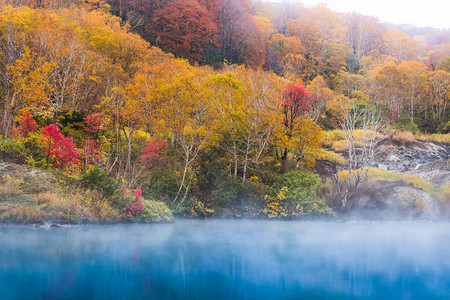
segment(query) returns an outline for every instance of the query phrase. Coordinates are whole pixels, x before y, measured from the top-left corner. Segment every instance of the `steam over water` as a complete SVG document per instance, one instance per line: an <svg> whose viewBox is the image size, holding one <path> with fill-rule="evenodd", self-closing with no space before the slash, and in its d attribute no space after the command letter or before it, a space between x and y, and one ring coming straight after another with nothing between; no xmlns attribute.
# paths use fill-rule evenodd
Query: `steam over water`
<svg viewBox="0 0 450 300"><path fill-rule="evenodd" d="M178 221L171 224L143 225L83 226L68 228L0 227L0 299L356 299L444 299L450 296L450 224L412 223L350 223L251 221Z"/></svg>

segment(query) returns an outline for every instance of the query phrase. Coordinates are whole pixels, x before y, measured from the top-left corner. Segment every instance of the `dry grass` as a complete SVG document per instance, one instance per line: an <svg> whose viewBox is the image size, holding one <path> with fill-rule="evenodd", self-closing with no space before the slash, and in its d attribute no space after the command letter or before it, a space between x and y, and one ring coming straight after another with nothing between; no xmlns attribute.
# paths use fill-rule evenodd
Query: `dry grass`
<svg viewBox="0 0 450 300"><path fill-rule="evenodd" d="M440 190L440 194L442 194L442 198L441 200L446 203L450 205L450 184L446 184L442 186L441 186L439 190Z"/></svg>
<svg viewBox="0 0 450 300"><path fill-rule="evenodd" d="M7 198L10 196L15 195L22 193L21 187L24 183L25 182L21 179L15 179L11 177L8 174L3 177L3 181L0 185L0 196L3 196Z"/></svg>
<svg viewBox="0 0 450 300"><path fill-rule="evenodd" d="M423 141L434 142L449 144L450 144L450 133L446 133L448 134L433 134L429 135L421 134L416 135L416 139Z"/></svg>
<svg viewBox="0 0 450 300"><path fill-rule="evenodd" d="M46 217L46 219L53 220L60 222L67 223L75 223L88 221L93 219L94 217L90 209L82 204L81 202L66 198L54 193L40 193L35 198L36 203L39 204L42 212Z"/></svg>
<svg viewBox="0 0 450 300"><path fill-rule="evenodd" d="M367 175L369 178L377 180L394 181L403 181L407 183L412 183L416 188L420 188L427 192L432 190L434 188L432 184L418 176L414 175L399 174L394 172L387 171L374 167L370 167ZM348 171L343 170L338 173L340 178L348 179Z"/></svg>
<svg viewBox="0 0 450 300"><path fill-rule="evenodd" d="M423 212L427 206L427 204L425 200L421 198L419 198L415 200L415 211L416 213Z"/></svg>
<svg viewBox="0 0 450 300"><path fill-rule="evenodd" d="M344 130L332 130L330 131L324 131L322 138L322 146L328 148L332 149L333 151L340 152L346 150L344 136ZM363 144L364 132L366 136L370 133L374 133L369 131L365 132L361 129L354 130L355 145L360 148ZM383 135L379 133L376 133L377 137L382 137Z"/></svg>
<svg viewBox="0 0 450 300"><path fill-rule="evenodd" d="M341 141L336 141L332 143L330 148L334 151L338 152L342 152L346 150L346 145L345 147L344 141L340 140Z"/></svg>
<svg viewBox="0 0 450 300"><path fill-rule="evenodd" d="M108 201L102 197L101 193L93 190L77 189L72 191L69 195L72 195L73 200L81 203L90 209L94 219L99 221L106 222L111 222L119 220L119 215L118 211L111 207Z"/></svg>
<svg viewBox="0 0 450 300"><path fill-rule="evenodd" d="M344 137L344 135L343 130L332 130L328 131L323 131L322 134L322 145L325 147L332 148L332 146L334 142L342 140Z"/></svg>
<svg viewBox="0 0 450 300"><path fill-rule="evenodd" d="M37 223L41 223L45 220L43 216L39 207L33 206L8 205L0 207L0 219L2 222L25 223L23 224Z"/></svg>
<svg viewBox="0 0 450 300"><path fill-rule="evenodd" d="M411 132L407 131L397 131L391 136L391 140L401 143L404 145L412 143L416 141L415 137L414 136Z"/></svg>
<svg viewBox="0 0 450 300"><path fill-rule="evenodd" d="M382 152L388 151L389 149L393 149L394 147L393 145L389 144L387 145L380 145L379 150Z"/></svg>
<svg viewBox="0 0 450 300"><path fill-rule="evenodd" d="M347 162L347 160L342 156L334 152L322 149L320 149L320 150L313 153L312 156L317 160L324 160L329 161L335 163L342 164L346 164Z"/></svg>
<svg viewBox="0 0 450 300"><path fill-rule="evenodd" d="M437 188L431 183L417 175L399 174L394 172L386 171L378 168L370 167L368 173L368 177L375 180L394 181L401 181L412 184L416 188L422 189L423 191L436 197L443 202L450 201L449 196L450 189L450 185L445 185L439 188ZM348 171L343 170L338 173L340 178L347 180L348 178Z"/></svg>
<svg viewBox="0 0 450 300"><path fill-rule="evenodd" d="M363 129L358 129L354 131L354 135L356 140L357 141L361 143L362 143L364 135L364 132L366 136L370 134L374 134L379 138L383 137L384 136L380 133L378 133L368 130L365 133Z"/></svg>
<svg viewBox="0 0 450 300"><path fill-rule="evenodd" d="M70 196L61 192L57 193L46 192L37 194L34 198L35 205L25 205L11 204L0 208L0 220L6 222L31 224L32 223L42 223L46 221L51 221L61 223L78 223L98 221L107 222L117 221L119 217L119 213L109 205L107 201L101 198L98 193L90 190L77 189L71 191Z"/></svg>

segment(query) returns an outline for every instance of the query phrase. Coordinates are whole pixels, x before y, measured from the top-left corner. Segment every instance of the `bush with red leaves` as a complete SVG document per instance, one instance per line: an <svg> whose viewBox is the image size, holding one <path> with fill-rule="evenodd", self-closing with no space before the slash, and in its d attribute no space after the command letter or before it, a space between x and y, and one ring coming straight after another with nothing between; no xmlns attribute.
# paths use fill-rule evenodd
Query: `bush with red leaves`
<svg viewBox="0 0 450 300"><path fill-rule="evenodd" d="M43 129L41 136L41 140L44 145L44 150L47 155L47 164L51 160L53 161L52 166L59 167L64 166L72 164L76 164L80 162L77 156L77 151L74 146L72 137L64 137L60 132L58 128L55 124L51 124Z"/></svg>
<svg viewBox="0 0 450 300"><path fill-rule="evenodd" d="M133 193L134 195L131 205L123 209L124 214L123 219L126 220L130 221L134 219L140 215L143 212L144 208L142 197L142 191L140 186L138 186ZM124 199L128 197L132 197L132 194L130 190L124 185L122 188L122 196Z"/></svg>

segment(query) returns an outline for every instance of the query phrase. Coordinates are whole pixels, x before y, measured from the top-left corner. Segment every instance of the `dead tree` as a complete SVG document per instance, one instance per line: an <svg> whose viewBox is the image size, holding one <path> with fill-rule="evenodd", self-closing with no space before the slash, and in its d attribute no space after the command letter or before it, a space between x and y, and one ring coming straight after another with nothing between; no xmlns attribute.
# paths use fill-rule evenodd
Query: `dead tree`
<svg viewBox="0 0 450 300"><path fill-rule="evenodd" d="M383 118L381 113L374 105L356 106L354 102L346 108L344 108L345 118L339 121L340 127L342 127L344 138L342 142L346 149L348 164L345 173L348 173L348 178L339 178L339 173L335 172L334 179L340 201L342 210L348 209L351 205L351 200L357 190L359 185L366 179L369 168L373 163L378 150L378 144L387 137L385 131L387 124ZM358 129L358 135L361 135L360 140L355 137Z"/></svg>

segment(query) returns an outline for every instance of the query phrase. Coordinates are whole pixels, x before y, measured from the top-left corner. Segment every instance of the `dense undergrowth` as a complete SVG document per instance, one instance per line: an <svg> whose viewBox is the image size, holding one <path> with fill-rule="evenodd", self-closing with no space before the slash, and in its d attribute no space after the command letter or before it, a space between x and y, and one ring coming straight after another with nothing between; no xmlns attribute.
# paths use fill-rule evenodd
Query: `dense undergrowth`
<svg viewBox="0 0 450 300"><path fill-rule="evenodd" d="M227 52L220 61L220 38L191 49L176 47L159 37L160 44L172 55L152 46L158 26L145 26L145 32L134 33L122 14L102 1L74 1L69 3L22 1L0 7L0 43L1 127L0 152L4 160L51 172L60 181L51 191L21 192L27 184L23 179L4 176L0 191L4 203L0 205L0 217L2 221L30 223L48 220L71 223L96 222L144 222L173 220L173 213L187 217L227 216L231 217L295 218L331 217L335 215L327 201L335 195L335 188L329 179L321 178L313 172L317 160L328 161L337 169L348 162L340 153L346 150L341 122L352 109L367 107L381 115L385 137L403 145L419 140L449 143L448 80L445 49L434 48L439 64L412 54L407 57L395 56L392 33L380 31L380 48L353 53L348 41L333 33L340 30L346 35L347 17L356 22L364 22L355 17L335 15L329 35L309 45L299 30L312 30L321 24L309 24L319 16L328 20L332 13L328 8L301 9L287 20L287 33L276 32L276 19L264 15L264 9L254 8L254 16L247 10L252 30L262 30L259 21L267 25L266 40L260 36L265 55L248 52L239 59ZM370 176L384 179L407 180L441 198L448 186L438 191L413 178L402 178L370 170ZM353 132L357 147L363 146L363 129ZM225 50L237 53L249 49L244 40L239 47ZM166 23L167 11L158 11L153 16ZM162 10L174 1L158 4ZM395 98L390 94L391 86L396 86ZM409 90L413 81L417 85L414 91ZM401 35L397 41L406 42Z"/></svg>

